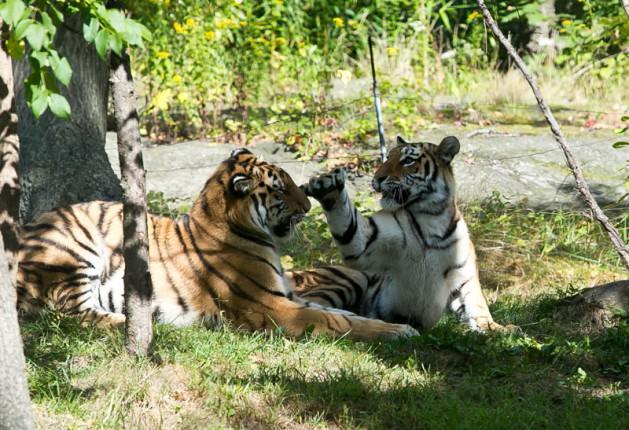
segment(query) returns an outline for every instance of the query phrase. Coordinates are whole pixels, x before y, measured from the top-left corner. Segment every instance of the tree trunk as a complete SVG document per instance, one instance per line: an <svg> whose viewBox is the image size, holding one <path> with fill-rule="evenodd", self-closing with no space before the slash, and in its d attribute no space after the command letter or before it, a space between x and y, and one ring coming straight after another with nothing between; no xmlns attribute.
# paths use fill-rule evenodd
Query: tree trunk
<svg viewBox="0 0 629 430"><path fill-rule="evenodd" d="M2 242L0 240L0 429L14 430L29 429L35 428L31 410L29 394L25 374L25 361L23 351L23 346L18 324L16 306L16 291L10 281L8 265Z"/></svg>
<svg viewBox="0 0 629 430"><path fill-rule="evenodd" d="M555 8L555 0L544 0L539 6L539 11L545 18L533 25L533 33L527 47L534 53L544 53L547 57L547 61L552 61L556 55L556 34L554 34L553 29L554 24L557 19Z"/></svg>
<svg viewBox="0 0 629 430"><path fill-rule="evenodd" d="M72 67L73 75L70 85L66 88L62 86L61 92L68 99L72 110L71 119L67 121L61 120L48 111L36 120L25 101L23 84L16 87L17 112L20 119L18 128L22 149L20 165L21 171L20 180L22 188L20 207L21 221L26 222L32 220L37 214L55 207L83 201L89 201L98 199L117 200L121 199L121 187L106 157L105 144L109 65L99 59L93 46L88 46L82 37L80 16L66 18L66 26L59 26L55 40L55 46L62 55L66 56ZM30 72L30 66L27 59L14 63L15 81L21 84Z"/></svg>
<svg viewBox="0 0 629 430"><path fill-rule="evenodd" d="M483 0L477 0L486 23L514 61L534 93L536 100L550 127L554 137L564 154L568 166L574 176L577 188L583 200L590 210L595 218L607 233L614 248L619 255L626 268L629 269L629 248L623 241L619 233L606 216L592 195L578 163L573 154L550 108L544 99L535 80L521 58L504 35L491 15Z"/></svg>
<svg viewBox="0 0 629 430"><path fill-rule="evenodd" d="M123 205L124 251L125 269L124 278L126 319L125 330L126 338L125 345L128 352L135 355L149 355L152 340L151 309L152 290L148 262L147 211L145 191L145 174L142 155L135 95L128 54L124 51L121 57L111 53L111 83L118 142L118 146L123 194Z"/></svg>
<svg viewBox="0 0 629 430"><path fill-rule="evenodd" d="M19 188L17 167L19 159L19 139L17 135L17 116L15 112L15 100L13 90L13 77L11 59L0 42L0 429L35 429L25 374L25 363L21 338L17 319L15 279L19 241L17 222L19 199ZM0 18L0 40L7 40L4 36L6 30Z"/></svg>

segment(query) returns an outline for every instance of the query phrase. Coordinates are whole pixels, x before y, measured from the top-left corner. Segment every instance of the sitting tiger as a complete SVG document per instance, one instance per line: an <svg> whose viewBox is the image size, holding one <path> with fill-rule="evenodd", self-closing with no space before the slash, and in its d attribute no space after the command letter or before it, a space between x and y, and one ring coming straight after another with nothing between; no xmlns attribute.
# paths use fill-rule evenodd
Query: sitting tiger
<svg viewBox="0 0 629 430"><path fill-rule="evenodd" d="M197 322L213 325L224 318L235 326L253 330L284 328L287 335L298 336L307 329L335 336L348 335L356 339L394 338L418 334L411 326L390 323L358 316L347 311L332 309L294 297L281 266L276 241L287 237L311 207L305 194L281 168L260 160L247 150L240 148L233 151L209 178L189 213L176 220L152 215L148 215L149 265L153 289L152 311L156 320L181 326ZM33 223L23 227L18 274L18 307L26 310L48 306L102 326L119 326L124 324L124 312L122 203L96 201L62 208L43 214Z"/></svg>
<svg viewBox="0 0 629 430"><path fill-rule="evenodd" d="M351 202L344 187L346 177L343 169L336 169L331 173L314 177L301 188L321 203L328 221L329 227L347 265L360 270L372 271L384 278L384 282L369 287L364 283L344 287L320 285L315 276L309 278L301 277L294 281L295 289L300 296L324 305L353 310L362 315L391 322L402 322L423 328L430 328L438 321L448 307L475 331L499 330L503 327L494 322L481 290L474 246L455 200L455 184L451 163L461 147L456 137L447 137L438 145L422 142L411 143L398 136L398 145L389 152L388 158L375 173L372 183L373 188L382 195L381 210L368 217L361 216Z"/></svg>

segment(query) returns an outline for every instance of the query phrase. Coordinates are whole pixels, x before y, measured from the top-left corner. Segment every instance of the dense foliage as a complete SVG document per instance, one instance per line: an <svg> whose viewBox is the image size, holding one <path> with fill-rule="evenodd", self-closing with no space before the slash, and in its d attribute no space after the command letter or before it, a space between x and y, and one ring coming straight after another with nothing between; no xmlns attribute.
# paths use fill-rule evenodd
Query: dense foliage
<svg viewBox="0 0 629 430"><path fill-rule="evenodd" d="M252 114L252 109L262 106L270 109L263 118L267 120L286 111L298 114L328 105L330 87L335 80L348 81L362 78L368 71L365 65L367 36L370 32L377 41L376 57L388 70L399 69L393 76L383 76L383 91L419 94L445 87L456 92L468 72L484 68L508 70L509 62L492 37L488 36L475 1L415 0L374 1L352 0L265 0L257 1L211 0L152 0L148 2L134 0L128 3L133 16L153 32L154 38L147 50L138 50L136 66L145 84L147 122L153 137L165 130L180 136L206 134L211 127L235 133L256 127L260 118ZM529 62L572 69L582 77L595 74L604 79L620 79L628 64L626 49L629 25L617 1L554 0L555 15L545 16L541 5L549 1L491 1L494 14L519 50L529 54ZM547 27L548 37L554 41L554 50L533 47L532 37Z"/></svg>
<svg viewBox="0 0 629 430"><path fill-rule="evenodd" d="M128 18L117 8L107 8L104 1L92 0L49 1L41 0L8 0L0 5L0 17L7 26L6 37L3 31L2 43L11 57L18 61L27 54L32 71L24 83L27 101L37 119L49 108L57 116L66 119L70 118L71 110L70 104L60 92L59 84L66 86L70 84L72 73L71 67L67 59L60 54L53 42L58 28L62 25L68 26L67 21L74 16L80 16L79 23L83 23L82 34L86 41L94 44L101 59L105 62L110 49L118 55L126 45L143 47L143 40L150 37L149 31L142 25Z"/></svg>

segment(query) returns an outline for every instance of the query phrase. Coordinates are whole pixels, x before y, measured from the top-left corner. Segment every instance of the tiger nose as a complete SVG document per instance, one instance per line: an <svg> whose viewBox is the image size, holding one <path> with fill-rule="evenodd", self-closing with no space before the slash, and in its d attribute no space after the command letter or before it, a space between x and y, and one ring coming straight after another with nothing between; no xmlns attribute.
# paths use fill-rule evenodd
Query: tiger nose
<svg viewBox="0 0 629 430"><path fill-rule="evenodd" d="M372 186L375 191L381 191L381 185L385 178L384 177L380 177L374 176L374 177L372 180Z"/></svg>

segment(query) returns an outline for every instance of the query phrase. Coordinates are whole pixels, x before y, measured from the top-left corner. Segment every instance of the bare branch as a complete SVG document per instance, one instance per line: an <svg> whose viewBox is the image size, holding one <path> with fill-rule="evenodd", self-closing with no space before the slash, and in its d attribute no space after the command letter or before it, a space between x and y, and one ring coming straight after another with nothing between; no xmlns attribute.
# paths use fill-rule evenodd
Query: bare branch
<svg viewBox="0 0 629 430"><path fill-rule="evenodd" d="M602 226L608 234L613 245L620 256L625 266L629 269L629 248L623 241L619 233L610 222L593 197L577 161L574 156L550 108L544 99L535 80L524 63L511 44L504 35L491 15L483 0L476 0L483 14L485 22L491 29L495 36L501 43L522 73L532 90L536 98L537 102L549 125L556 141L558 142L565 156L568 166L571 170L575 179L577 188L584 202L592 212L593 216Z"/></svg>

